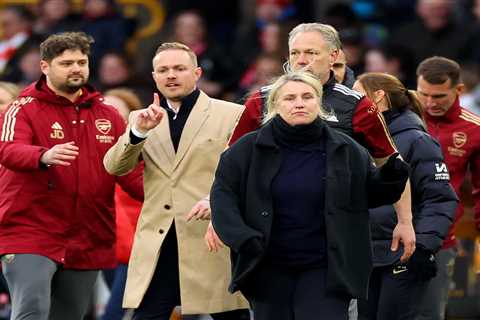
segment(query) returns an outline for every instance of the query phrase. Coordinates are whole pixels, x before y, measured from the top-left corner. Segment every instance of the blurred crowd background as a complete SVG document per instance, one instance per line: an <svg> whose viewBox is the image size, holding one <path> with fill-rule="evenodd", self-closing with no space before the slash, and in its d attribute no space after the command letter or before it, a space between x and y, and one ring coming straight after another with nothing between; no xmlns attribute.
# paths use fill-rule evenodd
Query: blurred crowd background
<svg viewBox="0 0 480 320"><path fill-rule="evenodd" d="M95 38L91 60L91 79L96 88L103 91L117 87L128 87L138 94L144 105L149 104L154 87L151 77L151 59L158 45L165 41L179 41L191 47L197 54L204 73L199 87L212 96L240 102L250 90L258 88L283 71L282 65L286 61L288 32L296 23L313 21L331 24L339 30L348 64L357 74L367 71L383 71L396 75L409 87L415 87L415 67L422 59L434 55L442 55L459 61L464 68L464 80L470 93L478 92L480 55L480 0L322 0L230 0L226 1L206 0L198 1L176 0L2 0L0 6L0 81L11 81L23 86L37 79L40 75L38 45L48 34L70 30L83 30Z"/></svg>
<svg viewBox="0 0 480 320"><path fill-rule="evenodd" d="M267 84L275 77L283 73L283 66L288 55L287 34L297 23L316 22L331 24L339 31L348 66L358 75L364 72L387 72L396 76L409 88L415 89L415 69L420 61L436 54L457 60L463 67L463 80L467 88L461 98L464 106L480 115L480 0L228 0L0 0L0 107L15 97L20 89L40 77L39 58L39 44L50 34L66 31L84 31L95 38L90 63L91 83L117 105L124 104L125 112L150 104L155 87L151 75L151 61L158 46L164 41L179 41L191 47L197 55L204 74L199 83L200 88L211 96L242 103L249 92ZM0 319L8 319L8 296L0 287ZM463 299L456 309L467 310L471 305L475 306L475 315L480 314L477 296L474 303ZM480 282L474 282L476 288L453 291L458 298L465 298L469 291L480 292ZM476 265L480 271L480 239L477 239L478 255ZM460 275L468 283L473 274L466 271ZM469 223L469 234L476 234L473 223ZM472 203L470 198L466 203L467 216ZM93 309L91 319L100 312Z"/></svg>

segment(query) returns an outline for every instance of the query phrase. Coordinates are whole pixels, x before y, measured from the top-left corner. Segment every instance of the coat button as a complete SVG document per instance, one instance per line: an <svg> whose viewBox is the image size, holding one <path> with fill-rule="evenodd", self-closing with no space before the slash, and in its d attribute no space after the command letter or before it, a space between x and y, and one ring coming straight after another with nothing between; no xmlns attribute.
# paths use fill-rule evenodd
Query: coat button
<svg viewBox="0 0 480 320"><path fill-rule="evenodd" d="M164 204L164 208L167 210L170 210L171 208L171 206L167 204L165 206Z"/></svg>
<svg viewBox="0 0 480 320"><path fill-rule="evenodd" d="M159 229L158 233L159 231L159 234L163 234L164 232L164 230L163 229Z"/></svg>
<svg viewBox="0 0 480 320"><path fill-rule="evenodd" d="M269 213L265 211L264 210L261 214L261 216L266 217L270 214Z"/></svg>

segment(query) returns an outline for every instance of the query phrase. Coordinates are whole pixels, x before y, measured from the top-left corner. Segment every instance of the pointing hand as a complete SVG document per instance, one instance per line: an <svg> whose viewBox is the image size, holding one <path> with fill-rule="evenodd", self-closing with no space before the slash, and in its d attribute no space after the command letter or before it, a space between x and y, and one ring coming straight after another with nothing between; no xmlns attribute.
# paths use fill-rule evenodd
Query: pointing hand
<svg viewBox="0 0 480 320"><path fill-rule="evenodd" d="M145 109L140 111L136 119L135 125L135 129L141 133L145 133L157 126L161 121L164 116L165 112L160 105L160 99L157 93L154 93L153 100L152 104L151 104Z"/></svg>

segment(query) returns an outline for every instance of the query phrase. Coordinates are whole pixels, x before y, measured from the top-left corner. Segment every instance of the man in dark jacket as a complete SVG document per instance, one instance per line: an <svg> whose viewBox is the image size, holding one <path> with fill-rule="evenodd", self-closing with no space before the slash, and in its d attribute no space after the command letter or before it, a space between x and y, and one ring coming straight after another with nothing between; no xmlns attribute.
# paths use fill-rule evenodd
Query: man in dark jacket
<svg viewBox="0 0 480 320"><path fill-rule="evenodd" d="M41 68L43 75L40 80L28 86L10 106L0 120L1 133L0 146L0 252L2 258L2 268L12 295L12 319L82 319L87 310L93 288L99 269L112 268L116 265L115 244L114 188L116 181L137 200L143 200L142 170L136 170L120 179L109 175L104 168L102 162L104 155L126 129L124 121L114 107L104 104L101 95L86 83L89 75L88 56L92 39L83 33L65 33L51 36L41 44Z"/></svg>
<svg viewBox="0 0 480 320"><path fill-rule="evenodd" d="M346 57L344 51L340 49L337 57L335 61L332 66L332 69L334 73L336 82L341 84L351 89L355 81L355 75L352 69L348 67Z"/></svg>

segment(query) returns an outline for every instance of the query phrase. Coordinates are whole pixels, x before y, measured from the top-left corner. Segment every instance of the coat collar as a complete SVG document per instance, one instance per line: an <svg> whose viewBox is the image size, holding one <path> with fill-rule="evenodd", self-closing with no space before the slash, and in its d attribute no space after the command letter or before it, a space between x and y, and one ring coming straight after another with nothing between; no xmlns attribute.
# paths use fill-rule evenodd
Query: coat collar
<svg viewBox="0 0 480 320"><path fill-rule="evenodd" d="M382 112L388 126L389 130L392 136L401 132L413 129L415 130L426 131L425 125L420 117L412 111L408 109L401 111L397 109L392 109Z"/></svg>
<svg viewBox="0 0 480 320"><path fill-rule="evenodd" d="M271 121L270 119L266 124L259 129L255 141L255 145L262 147L274 149L279 149L279 147L275 140L273 133ZM348 144L347 139L343 134L331 128L325 123L324 129L326 133L327 137L327 145L329 150L334 150L339 147L343 145Z"/></svg>
<svg viewBox="0 0 480 320"><path fill-rule="evenodd" d="M190 148L194 139L198 134L200 130L209 116L210 105L211 103L210 99L205 93L201 91L199 96L194 105L185 125L181 136L180 141L177 152L175 156L174 166L173 170L176 168L187 152Z"/></svg>

